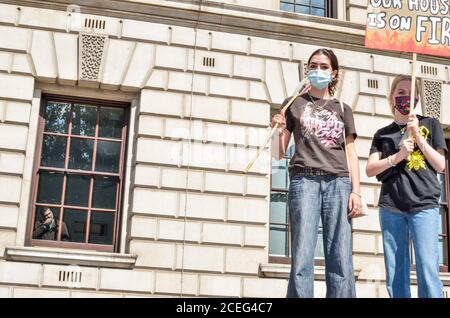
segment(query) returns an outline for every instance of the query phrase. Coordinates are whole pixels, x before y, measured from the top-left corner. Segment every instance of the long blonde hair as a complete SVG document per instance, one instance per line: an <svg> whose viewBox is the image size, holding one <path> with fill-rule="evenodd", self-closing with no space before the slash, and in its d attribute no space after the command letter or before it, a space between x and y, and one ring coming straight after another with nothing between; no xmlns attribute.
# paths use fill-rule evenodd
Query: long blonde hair
<svg viewBox="0 0 450 318"><path fill-rule="evenodd" d="M391 85L390 92L388 98L391 111L394 116L395 112L395 105L393 100L393 96L397 86L401 81L410 81L411 83L412 79L411 76L405 75L397 75L394 79ZM415 94L416 98L420 98L420 82L417 78L416 81Z"/></svg>

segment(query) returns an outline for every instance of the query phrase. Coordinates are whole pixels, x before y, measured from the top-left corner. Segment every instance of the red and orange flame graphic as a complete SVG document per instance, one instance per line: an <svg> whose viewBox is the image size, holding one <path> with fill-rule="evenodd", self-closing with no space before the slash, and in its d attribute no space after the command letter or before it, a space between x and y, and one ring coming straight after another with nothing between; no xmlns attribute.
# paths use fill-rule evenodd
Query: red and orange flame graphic
<svg viewBox="0 0 450 318"><path fill-rule="evenodd" d="M384 50L388 50L406 52L414 52L420 54L425 54L439 56L450 57L450 43L436 45L427 43L432 36L431 23L427 23L421 26L426 28L426 32L422 32L422 39L419 43L415 38L416 30L416 21L417 15L433 16L430 14L420 13L416 11L413 12L406 9L406 1L404 1L404 8L400 10L392 9L375 9L369 4L368 9L368 13L378 13L382 11L386 12L386 26L382 29L373 28L366 25L366 29L365 46L369 48ZM402 16L406 15L412 17L412 29L407 31L392 30L389 26L388 19L394 15ZM441 33L441 29L436 30L437 38L440 39ZM447 17L439 17L442 18L449 18Z"/></svg>

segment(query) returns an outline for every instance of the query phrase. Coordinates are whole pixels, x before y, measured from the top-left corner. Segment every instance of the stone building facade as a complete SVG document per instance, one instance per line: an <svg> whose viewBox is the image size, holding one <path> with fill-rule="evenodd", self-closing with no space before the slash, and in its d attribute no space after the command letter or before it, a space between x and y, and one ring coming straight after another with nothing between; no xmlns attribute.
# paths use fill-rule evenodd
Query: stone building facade
<svg viewBox="0 0 450 318"><path fill-rule="evenodd" d="M386 97L390 83L395 75L412 73L410 54L369 50L364 47L366 0L326 1L325 17L283 11L296 5L293 1L266 0L190 1L137 0L107 1L56 0L52 1L0 0L0 297L162 297L175 296L284 297L287 285L288 266L287 227L276 220L282 200L275 204L274 175L282 170L282 163L273 163L267 146L248 174L243 173L248 162L265 142L270 118L304 75L306 58L318 47L334 48L342 67L340 84L335 95L353 108L358 136L356 143L360 159L362 192L370 207L370 215L353 221L354 263L358 297L386 297L382 246L376 205L380 187L375 178L366 178L364 171L372 136L376 130L392 121ZM450 139L450 80L449 59L420 55L416 71L423 84L420 113L439 118ZM51 206L56 216L68 225L71 241L46 241L33 238L34 225L43 206ZM444 185L442 215L442 277L446 292L450 291L448 252L448 177L442 176ZM317 298L325 295L324 269L318 250L315 285Z"/></svg>

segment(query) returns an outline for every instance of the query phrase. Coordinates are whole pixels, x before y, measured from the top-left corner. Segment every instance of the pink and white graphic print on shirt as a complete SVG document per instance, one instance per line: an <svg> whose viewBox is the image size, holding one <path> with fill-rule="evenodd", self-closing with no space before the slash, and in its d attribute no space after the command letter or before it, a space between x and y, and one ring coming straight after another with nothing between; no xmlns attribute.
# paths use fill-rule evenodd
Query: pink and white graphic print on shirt
<svg viewBox="0 0 450 318"><path fill-rule="evenodd" d="M304 130L306 136L315 135L321 143L321 144L327 148L337 147L339 138L343 135L344 123L339 119L336 112L323 108L319 110L315 109L316 108L312 103L308 102L305 106L303 113L300 120L302 129Z"/></svg>

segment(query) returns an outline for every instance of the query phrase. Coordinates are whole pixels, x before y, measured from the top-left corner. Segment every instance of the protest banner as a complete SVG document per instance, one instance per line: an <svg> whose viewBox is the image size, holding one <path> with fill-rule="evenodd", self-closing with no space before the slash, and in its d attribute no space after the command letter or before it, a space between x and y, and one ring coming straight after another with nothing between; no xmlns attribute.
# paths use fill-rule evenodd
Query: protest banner
<svg viewBox="0 0 450 318"><path fill-rule="evenodd" d="M450 0L368 0L365 46L369 48L384 50L407 52L413 52L412 74L411 101L415 100L416 67L417 61L417 54L424 54L447 57L450 57ZM413 113L413 106L409 110Z"/></svg>
<svg viewBox="0 0 450 318"><path fill-rule="evenodd" d="M368 4L365 47L383 50L398 51L439 56L450 57L450 0L369 0Z"/></svg>

